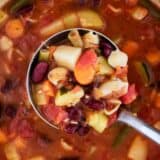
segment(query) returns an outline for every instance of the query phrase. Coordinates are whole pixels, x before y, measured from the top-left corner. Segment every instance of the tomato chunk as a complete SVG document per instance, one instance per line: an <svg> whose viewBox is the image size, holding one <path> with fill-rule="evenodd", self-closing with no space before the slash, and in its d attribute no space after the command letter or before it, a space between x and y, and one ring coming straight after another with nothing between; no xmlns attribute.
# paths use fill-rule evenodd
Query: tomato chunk
<svg viewBox="0 0 160 160"><path fill-rule="evenodd" d="M68 116L67 111L66 113L63 109L52 104L48 104L42 107L42 111L45 115L46 117L49 121L53 121L57 124L59 124L64 121L67 117Z"/></svg>
<svg viewBox="0 0 160 160"><path fill-rule="evenodd" d="M135 87L135 84L133 84L129 86L127 94L126 94L123 96L121 98L123 104L129 104L133 102L136 98L138 94Z"/></svg>

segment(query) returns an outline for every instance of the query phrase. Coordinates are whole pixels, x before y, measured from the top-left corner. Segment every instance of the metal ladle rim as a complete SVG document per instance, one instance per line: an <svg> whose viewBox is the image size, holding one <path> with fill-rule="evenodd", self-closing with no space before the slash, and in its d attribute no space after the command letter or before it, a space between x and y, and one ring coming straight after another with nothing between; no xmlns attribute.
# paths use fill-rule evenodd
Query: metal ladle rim
<svg viewBox="0 0 160 160"><path fill-rule="evenodd" d="M37 108L32 99L32 97L30 91L30 73L32 65L37 55L38 54L39 54L40 49L44 47L43 46L53 39L57 36L66 32L68 32L72 30L80 30L89 32L89 31L93 32L102 37L108 41L114 46L116 50L119 50L118 46L109 38L105 35L99 32L92 29L80 28L72 28L68 29L58 32L55 34L54 34L41 43L34 53L30 61L27 72L26 83L26 87L27 93L29 100L30 104L31 102L32 107L37 115L48 125L51 127L56 128L54 129L59 129L59 127L58 127L52 123L50 122L45 118L44 117Z"/></svg>

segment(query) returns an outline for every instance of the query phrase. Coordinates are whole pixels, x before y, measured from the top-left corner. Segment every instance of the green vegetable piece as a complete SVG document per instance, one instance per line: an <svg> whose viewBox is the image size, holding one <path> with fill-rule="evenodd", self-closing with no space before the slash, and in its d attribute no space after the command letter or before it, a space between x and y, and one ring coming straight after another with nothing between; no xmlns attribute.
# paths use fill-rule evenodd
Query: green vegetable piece
<svg viewBox="0 0 160 160"><path fill-rule="evenodd" d="M156 18L160 19L160 11L158 9L157 10L155 6L153 6L153 4L148 0L140 0L140 4L148 9L149 9L151 15L155 17Z"/></svg>
<svg viewBox="0 0 160 160"><path fill-rule="evenodd" d="M33 4L33 0L16 0L14 4L12 5L11 10L10 10L12 14L15 14L17 12L22 8L26 6L31 5Z"/></svg>
<svg viewBox="0 0 160 160"><path fill-rule="evenodd" d="M145 86L146 86L150 85L153 81L154 77L153 79L153 74L152 70L148 64L144 62L137 61L133 63L135 64L134 65L138 74L139 74Z"/></svg>
<svg viewBox="0 0 160 160"><path fill-rule="evenodd" d="M127 137L130 132L132 129L130 127L126 126L125 126L121 129L120 130L118 134L117 134L112 144L113 147L115 148L122 144Z"/></svg>
<svg viewBox="0 0 160 160"><path fill-rule="evenodd" d="M40 61L48 61L49 60L49 56L50 54L49 50L45 49L44 49L40 51L38 59Z"/></svg>

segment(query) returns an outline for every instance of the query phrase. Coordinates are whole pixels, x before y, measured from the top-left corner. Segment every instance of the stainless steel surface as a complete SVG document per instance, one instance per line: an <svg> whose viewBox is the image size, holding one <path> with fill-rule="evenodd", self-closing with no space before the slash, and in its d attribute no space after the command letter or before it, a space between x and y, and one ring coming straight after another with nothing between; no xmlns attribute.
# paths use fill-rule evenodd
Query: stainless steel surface
<svg viewBox="0 0 160 160"><path fill-rule="evenodd" d="M58 127L47 120L41 113L34 103L31 92L32 91L31 84L31 80L30 78L32 70L37 60L38 55L40 50L50 44L57 44L63 41L61 40L67 38L68 33L72 30L73 30L73 28L71 29L65 30L49 37L46 41L42 42L42 43L39 47L35 52L30 62L27 73L26 85L27 91L28 96L31 104L37 115L48 125L54 128L59 129ZM150 126L137 118L127 111L121 111L117 120L128 125L132 127L152 140L158 144L160 144L160 132ZM114 42L104 35L103 34L93 30L80 28L75 28L81 32L85 32L92 31L99 35L99 36L112 44L116 51L118 48L116 44Z"/></svg>
<svg viewBox="0 0 160 160"><path fill-rule="evenodd" d="M160 131L159 131L156 129L147 124L141 120L139 119L131 113L127 111L123 110L122 110L119 115L118 120L119 121L128 125L135 129L139 132L146 136L147 137L152 140L156 143L160 145Z"/></svg>

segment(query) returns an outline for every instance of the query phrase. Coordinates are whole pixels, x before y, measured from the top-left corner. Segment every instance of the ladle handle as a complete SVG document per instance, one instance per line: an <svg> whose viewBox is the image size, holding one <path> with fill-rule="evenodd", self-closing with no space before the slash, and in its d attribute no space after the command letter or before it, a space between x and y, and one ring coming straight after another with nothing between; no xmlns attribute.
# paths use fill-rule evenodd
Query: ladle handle
<svg viewBox="0 0 160 160"><path fill-rule="evenodd" d="M137 131L141 133L147 137L152 140L156 143L160 145L160 131L159 131L156 129L152 127L136 117L131 113L125 110L122 110L119 115L118 120L118 121L126 124L137 130Z"/></svg>

